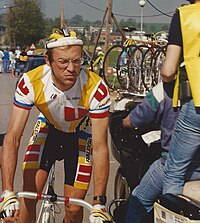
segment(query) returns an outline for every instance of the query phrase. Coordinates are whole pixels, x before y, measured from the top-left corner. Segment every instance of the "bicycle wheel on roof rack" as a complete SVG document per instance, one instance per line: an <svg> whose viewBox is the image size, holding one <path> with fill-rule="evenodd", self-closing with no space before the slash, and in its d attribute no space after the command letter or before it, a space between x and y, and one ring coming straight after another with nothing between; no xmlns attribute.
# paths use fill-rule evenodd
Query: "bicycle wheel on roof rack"
<svg viewBox="0 0 200 223"><path fill-rule="evenodd" d="M131 88L135 89L133 90L139 94L145 94L146 90L142 80L142 74L141 67L143 54L148 50L148 46L146 45L131 45L127 47L130 49L128 50L132 51L131 56L129 60L128 67L128 73L130 81Z"/></svg>
<svg viewBox="0 0 200 223"><path fill-rule="evenodd" d="M153 69L154 75L153 77L155 85L161 82L162 80L160 73L160 71L164 62L166 55L166 47L158 47L155 54L153 62Z"/></svg>
<svg viewBox="0 0 200 223"><path fill-rule="evenodd" d="M129 90L130 90L130 82L128 72L128 65L129 59L131 55L131 52L130 52L128 47L125 47L121 52L121 53L118 58L117 65L117 77L118 81L120 84L122 89Z"/></svg>
<svg viewBox="0 0 200 223"><path fill-rule="evenodd" d="M147 91L148 91L155 85L154 78L154 64L155 56L157 49L158 48L154 46L150 46L144 53L142 59L141 67L142 77L142 81Z"/></svg>
<svg viewBox="0 0 200 223"><path fill-rule="evenodd" d="M115 90L122 88L117 78L117 63L119 55L120 55L124 48L122 45L114 45L107 51L104 58L103 67L103 76L104 80L110 89Z"/></svg>

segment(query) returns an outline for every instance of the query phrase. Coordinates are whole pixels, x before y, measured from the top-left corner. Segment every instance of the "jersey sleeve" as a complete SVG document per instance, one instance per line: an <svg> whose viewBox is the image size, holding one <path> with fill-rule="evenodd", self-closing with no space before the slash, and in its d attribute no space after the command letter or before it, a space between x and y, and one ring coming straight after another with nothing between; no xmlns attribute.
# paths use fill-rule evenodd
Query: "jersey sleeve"
<svg viewBox="0 0 200 223"><path fill-rule="evenodd" d="M100 81L100 83L96 89L94 89L94 93L90 101L90 105L89 110L91 119L92 118L103 118L108 116L109 115L109 111L111 102L110 96L108 88L104 82L105 81Z"/></svg>
<svg viewBox="0 0 200 223"><path fill-rule="evenodd" d="M28 76L25 74L23 74L23 75L19 82L17 86L17 88L15 92L14 100L13 104L16 106L24 109L29 110L33 107L34 103L34 93L32 85L29 80Z"/></svg>

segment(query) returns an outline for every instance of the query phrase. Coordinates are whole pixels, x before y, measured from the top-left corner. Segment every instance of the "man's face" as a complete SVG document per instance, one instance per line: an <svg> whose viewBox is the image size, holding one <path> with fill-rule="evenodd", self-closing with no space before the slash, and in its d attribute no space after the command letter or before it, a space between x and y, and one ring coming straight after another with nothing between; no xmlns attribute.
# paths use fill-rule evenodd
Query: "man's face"
<svg viewBox="0 0 200 223"><path fill-rule="evenodd" d="M47 56L46 60L47 64L52 67L53 76L53 80L57 88L61 90L61 91L65 91L69 89L73 86L77 79L80 73L82 54L82 46L70 46L66 47L61 47L52 49L52 62L50 63Z"/></svg>

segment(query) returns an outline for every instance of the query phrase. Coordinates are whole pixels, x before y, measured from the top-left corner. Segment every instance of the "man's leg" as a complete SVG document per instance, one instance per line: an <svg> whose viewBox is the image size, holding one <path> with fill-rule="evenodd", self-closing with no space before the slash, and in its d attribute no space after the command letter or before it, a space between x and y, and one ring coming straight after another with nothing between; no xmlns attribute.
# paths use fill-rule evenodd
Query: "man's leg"
<svg viewBox="0 0 200 223"><path fill-rule="evenodd" d="M64 223L82 223L83 217L83 208L79 206L75 205L70 205L66 206L66 212L64 220ZM80 189L72 187L73 186L67 185L65 183L64 190L64 195L68 197L83 199L84 199L87 192L87 190Z"/></svg>
<svg viewBox="0 0 200 223"><path fill-rule="evenodd" d="M138 223L145 218L148 213L152 210L154 202L155 202L162 190L163 180L164 169L164 165L162 164L161 160L157 160L152 164L147 172L142 179L140 183L133 191L130 197L127 214L126 215L125 222L128 223Z"/></svg>
<svg viewBox="0 0 200 223"><path fill-rule="evenodd" d="M186 178L186 173L189 166L191 162L195 157L200 148L200 109L195 109L192 99L191 101L183 105L175 126L168 158L167 159L165 165L165 172L163 184L163 194L169 193L174 194L182 194L184 185Z"/></svg>
<svg viewBox="0 0 200 223"><path fill-rule="evenodd" d="M23 186L23 191L36 192L42 192L48 176L47 172L43 170L27 169L26 169L23 174L24 183ZM36 200L28 199L20 199L20 213L18 223L24 223L26 222L31 223L35 223L36 217L36 206L37 202Z"/></svg>

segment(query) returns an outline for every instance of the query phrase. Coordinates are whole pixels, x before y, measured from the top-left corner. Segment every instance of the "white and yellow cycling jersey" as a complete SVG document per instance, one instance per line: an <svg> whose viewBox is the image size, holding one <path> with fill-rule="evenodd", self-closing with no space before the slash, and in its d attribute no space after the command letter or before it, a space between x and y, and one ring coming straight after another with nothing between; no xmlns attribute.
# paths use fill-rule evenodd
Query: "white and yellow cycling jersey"
<svg viewBox="0 0 200 223"><path fill-rule="evenodd" d="M86 124L85 121L85 117L89 115L92 118L102 118L108 116L110 103L110 98L108 89L103 80L97 75L93 72L86 69L82 67L79 75L76 82L72 88L64 92L60 91L54 84L52 80L52 73L51 69L48 65L44 65L39 67L24 74L21 79L19 83L15 94L14 101L14 105L23 109L27 109L29 110L35 105L50 123L56 128L65 132L76 132L78 128L78 130L83 130Z"/></svg>

